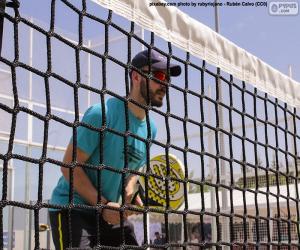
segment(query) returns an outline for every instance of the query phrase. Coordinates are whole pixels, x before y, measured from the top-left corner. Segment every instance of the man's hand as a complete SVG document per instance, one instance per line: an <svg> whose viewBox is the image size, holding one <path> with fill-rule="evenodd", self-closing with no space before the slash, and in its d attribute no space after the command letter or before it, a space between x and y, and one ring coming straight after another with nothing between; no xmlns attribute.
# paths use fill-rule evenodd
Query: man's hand
<svg viewBox="0 0 300 250"><path fill-rule="evenodd" d="M143 206L143 203L139 196L134 197L136 193L137 192L136 188L136 184L138 179L138 176L132 174L127 178L125 190L125 204L130 205L128 204L133 204L139 206ZM134 198L134 201L133 199Z"/></svg>
<svg viewBox="0 0 300 250"><path fill-rule="evenodd" d="M134 199L131 199L131 204L141 207L143 206L143 202L139 195L135 195Z"/></svg>
<svg viewBox="0 0 300 250"><path fill-rule="evenodd" d="M128 206L137 206L142 207L143 205L143 203L139 195L135 195L137 191L135 188L136 186L135 187L138 177L139 176L134 175L130 175L127 180L125 190L125 204ZM140 213L135 211L129 210L127 210L126 213L127 217L128 216L135 214L139 214Z"/></svg>
<svg viewBox="0 0 300 250"><path fill-rule="evenodd" d="M135 199L130 202L132 203L127 203L127 206L131 207L129 206L136 207L134 206L142 207L143 205L143 203L139 195L138 195L134 198ZM128 216L133 215L140 214L140 212L131 210L126 210L126 215Z"/></svg>
<svg viewBox="0 0 300 250"><path fill-rule="evenodd" d="M104 208L102 212L102 216L105 221L110 224L117 225L115 224L120 224L120 212L117 210L113 210L108 208ZM120 205L118 203L112 202L108 202L107 205L114 208L120 208ZM124 213L125 218L123 219L127 219L127 215L125 214Z"/></svg>

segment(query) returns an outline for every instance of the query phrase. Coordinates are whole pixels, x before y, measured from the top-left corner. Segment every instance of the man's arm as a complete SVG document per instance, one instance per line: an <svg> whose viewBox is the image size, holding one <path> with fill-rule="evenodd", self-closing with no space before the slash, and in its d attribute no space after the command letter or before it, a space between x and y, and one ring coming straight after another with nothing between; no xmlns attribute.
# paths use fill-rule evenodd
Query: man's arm
<svg viewBox="0 0 300 250"><path fill-rule="evenodd" d="M84 171L81 167L75 167L73 174L73 182L74 188L79 195L83 198L91 205L96 205L98 200L98 195L97 191ZM70 143L67 148L64 157L63 162L67 164L71 163L72 161L73 145L74 144ZM89 157L90 156L78 148L77 149L77 162L80 163L85 163L88 159ZM69 181L69 168L63 167L61 167L61 171L65 179ZM107 201L105 197L101 196L101 202L103 203L107 203Z"/></svg>
<svg viewBox="0 0 300 250"><path fill-rule="evenodd" d="M91 205L96 205L98 200L98 194L96 189L86 174L81 167L75 167L73 174L73 184L74 188L79 195L83 198ZM116 210L104 209L102 213L103 219L109 223L114 224L120 224L120 216L118 211ZM71 142L67 148L64 157L63 162L68 164L72 162L72 158L73 146ZM83 163L87 161L90 156L78 148L77 147L77 163ZM101 196L101 203L109 205L111 207L118 208L121 206L117 203L113 202L109 202L105 197ZM61 167L61 171L64 177L69 181L69 168ZM126 214L125 217L126 219Z"/></svg>

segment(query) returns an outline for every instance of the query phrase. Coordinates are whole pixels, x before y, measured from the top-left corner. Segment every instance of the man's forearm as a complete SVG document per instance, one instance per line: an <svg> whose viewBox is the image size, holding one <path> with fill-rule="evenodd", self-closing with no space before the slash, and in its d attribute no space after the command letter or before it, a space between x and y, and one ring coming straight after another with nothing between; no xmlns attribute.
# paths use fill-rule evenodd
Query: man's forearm
<svg viewBox="0 0 300 250"><path fill-rule="evenodd" d="M73 176L73 186L75 191L91 205L96 205L98 201L98 193L96 189L91 182L86 174L81 167L77 167L74 169ZM69 181L69 169L66 169L63 173L64 177ZM105 197L101 196L101 203L106 203L107 201Z"/></svg>
<svg viewBox="0 0 300 250"><path fill-rule="evenodd" d="M74 169L73 174L73 180L74 190L84 199L91 205L96 205L98 201L98 193L96 189L84 171L81 167L78 166ZM73 147L72 143L70 144L69 144L66 150L64 157L63 162L68 164L72 162ZM81 150L77 148L77 162L82 163L86 162L88 160L89 156ZM69 175L70 172L68 168L62 167L61 166L61 170L63 175L68 182L70 180ZM106 203L107 201L102 195L101 200L102 203Z"/></svg>

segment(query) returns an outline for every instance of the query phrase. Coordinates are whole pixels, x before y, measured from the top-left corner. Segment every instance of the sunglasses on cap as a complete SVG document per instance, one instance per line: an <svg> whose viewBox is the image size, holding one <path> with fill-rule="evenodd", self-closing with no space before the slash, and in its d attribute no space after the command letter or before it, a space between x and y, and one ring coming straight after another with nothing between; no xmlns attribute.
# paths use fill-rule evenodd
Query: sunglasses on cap
<svg viewBox="0 0 300 250"><path fill-rule="evenodd" d="M161 81L167 81L167 83L170 79L170 77L165 72L157 70L156 70L152 71L152 73L153 77ZM150 72L151 71L143 70L141 71L144 73L145 73L149 74Z"/></svg>

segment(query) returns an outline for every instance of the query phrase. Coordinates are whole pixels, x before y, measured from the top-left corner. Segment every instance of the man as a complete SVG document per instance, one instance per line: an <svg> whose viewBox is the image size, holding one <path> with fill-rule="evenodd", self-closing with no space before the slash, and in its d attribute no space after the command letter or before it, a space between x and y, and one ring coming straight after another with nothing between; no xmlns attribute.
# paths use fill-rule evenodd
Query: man
<svg viewBox="0 0 300 250"><path fill-rule="evenodd" d="M155 232L154 246L155 245L163 245L165 243L159 232Z"/></svg>
<svg viewBox="0 0 300 250"><path fill-rule="evenodd" d="M141 107L129 102L127 115L126 119L125 103L117 98L112 98L107 100L104 108L98 103L87 110L81 122L88 126L78 126L77 131L76 161L97 167L101 162L105 166L117 170L121 170L126 167L132 170L139 170L146 162L146 143L133 136L127 136L127 151L124 147L125 136L120 135L126 133L126 122L128 118L130 132L138 137L147 138L148 133L145 110ZM119 200L122 193L122 174L108 169L101 170L100 177L101 200L98 199L98 172L91 168L75 166L73 175L74 199L74 204L85 204L95 206L100 203L114 209L105 208L101 211L100 226L100 244L108 246L120 246L123 242L123 236L120 224ZM73 209L71 213L71 225L72 247L94 247L97 242L97 222L96 211L85 209ZM134 69L130 74L131 81L130 98L142 105L148 105L148 99L151 106L162 107L167 86L151 79L147 85L147 79ZM69 247L68 210L51 209L49 213L52 230L53 239L56 249L65 249ZM69 168L60 167L63 174L53 192L50 204L69 205ZM168 82L167 63L166 58L152 49L151 54L151 70L154 77L166 83ZM146 50L137 54L132 61L132 65L139 69L146 74L149 73L148 58L148 51ZM128 245L137 245L133 228L126 219L129 213L125 212L123 220L124 243ZM125 204L131 204L135 186L138 176L130 175L126 177L125 190ZM62 162L68 164L72 163L73 148L74 142L73 138L67 148ZM181 72L180 66L170 64L170 76L178 76ZM100 129L103 124L108 128L103 133L103 140L101 143L99 133L89 126ZM153 122L150 118L150 126L151 138L154 139L156 134L156 128ZM138 196L134 202L138 206L144 205ZM127 153L128 163L125 167L125 153Z"/></svg>

